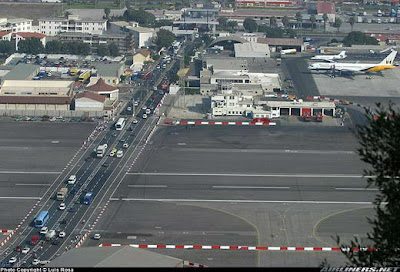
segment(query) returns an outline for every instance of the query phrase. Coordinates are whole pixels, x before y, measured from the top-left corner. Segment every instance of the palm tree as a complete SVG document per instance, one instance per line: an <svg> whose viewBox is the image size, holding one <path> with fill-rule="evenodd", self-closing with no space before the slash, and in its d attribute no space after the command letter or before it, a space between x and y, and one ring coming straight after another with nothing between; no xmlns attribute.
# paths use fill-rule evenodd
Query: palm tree
<svg viewBox="0 0 400 272"><path fill-rule="evenodd" d="M311 25L311 31L313 31L315 22L316 22L316 19L315 15L311 15L310 17Z"/></svg>
<svg viewBox="0 0 400 272"><path fill-rule="evenodd" d="M282 25L283 24L285 28L287 28L289 23L289 18L286 16L284 16L281 21L282 21Z"/></svg>
<svg viewBox="0 0 400 272"><path fill-rule="evenodd" d="M337 29L337 31L339 34L339 30L343 21L341 20L343 19L337 18L335 20L335 26Z"/></svg>
<svg viewBox="0 0 400 272"><path fill-rule="evenodd" d="M300 23L302 23L302 14L299 12L297 12L295 16L297 22ZM298 23L298 28L299 28L299 24Z"/></svg>
<svg viewBox="0 0 400 272"><path fill-rule="evenodd" d="M349 22L351 27L351 31L353 31L354 24L356 23L356 20L354 16L353 16L349 18Z"/></svg>
<svg viewBox="0 0 400 272"><path fill-rule="evenodd" d="M323 14L324 28L324 34L326 31L326 24L328 20L329 19L327 14L325 13Z"/></svg>

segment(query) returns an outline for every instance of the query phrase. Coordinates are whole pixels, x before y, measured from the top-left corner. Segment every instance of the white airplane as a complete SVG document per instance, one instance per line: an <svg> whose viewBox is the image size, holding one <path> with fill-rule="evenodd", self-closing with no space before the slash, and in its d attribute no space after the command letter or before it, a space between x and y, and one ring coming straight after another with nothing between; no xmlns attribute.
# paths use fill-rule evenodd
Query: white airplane
<svg viewBox="0 0 400 272"><path fill-rule="evenodd" d="M360 73L366 73L383 71L383 70L395 68L398 65L394 65L394 60L397 54L397 51L393 50L382 62L373 64L369 63L343 63L329 62L331 63L323 62L319 62L310 64L308 68L310 70L331 70L334 76L335 71L353 73L359 72Z"/></svg>
<svg viewBox="0 0 400 272"><path fill-rule="evenodd" d="M311 60L320 60L330 62L332 62L338 59L343 59L347 57L346 52L347 51L342 51L337 55L317 55L311 58Z"/></svg>

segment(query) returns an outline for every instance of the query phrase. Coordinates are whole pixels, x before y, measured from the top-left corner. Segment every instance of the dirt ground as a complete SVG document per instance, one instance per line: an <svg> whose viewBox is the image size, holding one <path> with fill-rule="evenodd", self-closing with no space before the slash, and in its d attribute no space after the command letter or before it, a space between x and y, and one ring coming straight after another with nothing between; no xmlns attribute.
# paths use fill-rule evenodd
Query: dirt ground
<svg viewBox="0 0 400 272"><path fill-rule="evenodd" d="M44 3L30 3L0 2L0 18L22 18L33 19L33 25L38 25L38 19L41 18L52 17L57 16L62 13L66 9L66 5L62 4Z"/></svg>

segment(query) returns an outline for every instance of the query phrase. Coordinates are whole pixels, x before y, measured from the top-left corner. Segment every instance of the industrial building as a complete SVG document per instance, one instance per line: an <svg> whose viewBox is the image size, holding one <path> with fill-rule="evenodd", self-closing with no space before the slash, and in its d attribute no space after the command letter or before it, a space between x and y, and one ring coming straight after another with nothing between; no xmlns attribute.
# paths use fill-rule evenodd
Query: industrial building
<svg viewBox="0 0 400 272"><path fill-rule="evenodd" d="M265 58L269 58L270 56L270 52L268 44L264 44L253 42L250 42L246 43L235 43L234 46L235 57L246 57Z"/></svg>
<svg viewBox="0 0 400 272"><path fill-rule="evenodd" d="M105 83L111 85L115 86L119 84L121 75L123 75L124 69L124 65L123 63L119 63L103 64L101 63L96 65L97 73L97 77L103 79Z"/></svg>
<svg viewBox="0 0 400 272"><path fill-rule="evenodd" d="M140 27L138 23L134 22L117 21L115 22L111 22L110 25L110 31L114 33L123 34L128 35L126 34L130 34L132 35L133 47L137 49L144 47L148 47L151 45L153 37L155 36L155 32L154 28L152 28Z"/></svg>
<svg viewBox="0 0 400 272"><path fill-rule="evenodd" d="M0 81L1 85L5 80L29 80L31 79L38 74L40 70L40 65L26 64L21 63L15 66L2 77L0 77Z"/></svg>

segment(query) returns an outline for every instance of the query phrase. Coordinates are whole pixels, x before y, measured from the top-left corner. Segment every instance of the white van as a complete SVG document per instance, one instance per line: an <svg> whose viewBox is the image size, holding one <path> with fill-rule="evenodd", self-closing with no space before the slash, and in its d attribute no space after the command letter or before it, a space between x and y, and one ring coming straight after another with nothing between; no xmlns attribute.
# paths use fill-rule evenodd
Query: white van
<svg viewBox="0 0 400 272"><path fill-rule="evenodd" d="M118 157L116 158L121 158L123 155L123 151L121 150L119 150L116 155Z"/></svg>
<svg viewBox="0 0 400 272"><path fill-rule="evenodd" d="M68 184L73 184L71 185L75 184L76 180L76 175L71 175L68 180Z"/></svg>

